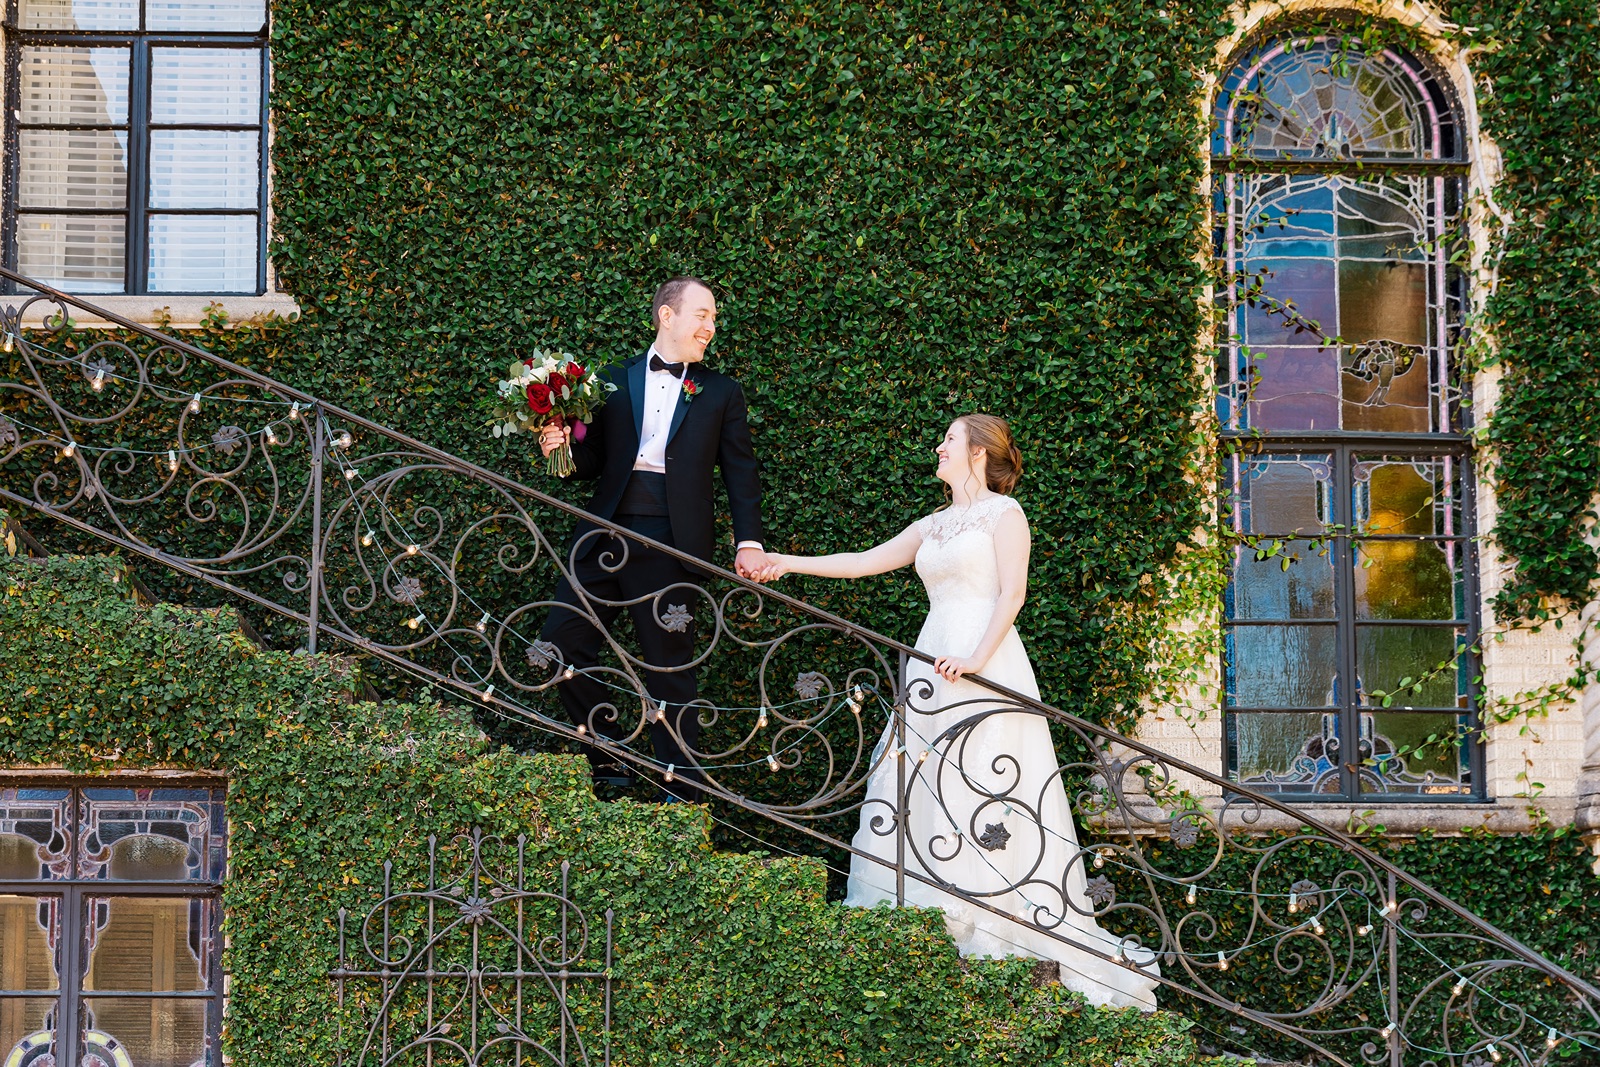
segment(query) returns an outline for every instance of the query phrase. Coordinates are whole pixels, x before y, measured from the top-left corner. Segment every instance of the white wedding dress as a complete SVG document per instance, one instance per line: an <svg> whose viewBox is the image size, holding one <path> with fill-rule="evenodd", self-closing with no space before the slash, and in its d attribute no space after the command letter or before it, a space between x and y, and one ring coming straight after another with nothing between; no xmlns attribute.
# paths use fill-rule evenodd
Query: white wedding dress
<svg viewBox="0 0 1600 1067"><path fill-rule="evenodd" d="M1060 982L1101 1006L1155 1009L1154 956L1099 927L1087 894L1086 857L1079 846L1047 723L1042 716L1014 710L999 712L992 693L974 681L945 682L928 664L913 660L908 666L909 704L903 754L891 719L874 755L855 849L887 860L890 867L853 855L846 904L866 907L895 900L899 766L903 760L910 831L905 843L906 868L958 889L1007 914L998 915L908 875L903 885L906 904L943 909L947 926L962 956L1026 956L1060 962ZM970 655L984 636L998 599L999 575L994 529L1003 514L1021 507L1008 496L993 496L965 508L949 507L918 520L923 540L914 563L929 595L930 609L915 646L931 655ZM991 681L1036 699L1039 691L1027 653L1013 627L980 673ZM1076 949L1060 938L1128 958L1126 966Z"/></svg>

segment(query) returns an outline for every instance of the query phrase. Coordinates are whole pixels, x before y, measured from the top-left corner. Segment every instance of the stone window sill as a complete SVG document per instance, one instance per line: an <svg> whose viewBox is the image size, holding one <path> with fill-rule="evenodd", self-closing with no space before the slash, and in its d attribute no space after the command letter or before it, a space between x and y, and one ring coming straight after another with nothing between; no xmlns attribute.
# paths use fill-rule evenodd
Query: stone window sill
<svg viewBox="0 0 1600 1067"><path fill-rule="evenodd" d="M1383 828L1381 838L1411 838L1426 830L1436 836L1458 836L1464 831L1486 831L1505 834L1528 832L1533 826L1529 810L1542 811L1552 825L1570 825L1575 811L1572 797L1548 796L1531 800L1524 798L1506 798L1487 802L1351 804L1340 803L1289 805L1324 826L1347 832L1353 827ZM1298 820L1272 809L1255 810L1242 801L1228 808L1224 816L1226 829L1253 833L1296 832L1304 826ZM1177 812L1163 813L1147 800L1130 798L1130 807L1136 818L1158 824L1138 828L1152 833L1165 835L1165 821ZM1218 798L1206 798L1206 808L1215 816L1221 809Z"/></svg>
<svg viewBox="0 0 1600 1067"><path fill-rule="evenodd" d="M165 314L167 330L198 329L209 308L216 304L224 310L229 322L238 323L261 315L274 314L283 317L298 315L301 309L291 295L280 293L270 293L260 296L174 296L144 295L138 296L82 294L84 301L144 325L159 327ZM46 317L55 313L56 305L43 297L29 307L22 324L26 328L41 328ZM70 312L76 326L93 328L108 325L107 321L74 307ZM23 297L19 295L0 299L15 306Z"/></svg>

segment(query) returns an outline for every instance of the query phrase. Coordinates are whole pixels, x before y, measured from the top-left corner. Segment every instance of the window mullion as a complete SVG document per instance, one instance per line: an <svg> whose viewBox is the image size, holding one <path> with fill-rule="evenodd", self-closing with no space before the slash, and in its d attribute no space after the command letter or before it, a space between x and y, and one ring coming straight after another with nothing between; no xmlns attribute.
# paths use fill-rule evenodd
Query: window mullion
<svg viewBox="0 0 1600 1067"><path fill-rule="evenodd" d="M59 978L60 998L58 1002L56 1027L57 1043L62 1055L57 1062L60 1067L79 1067L81 1060L81 1028L79 1024L82 985L85 970L84 901L83 890L78 887L65 887L62 897L60 923L62 973ZM74 809L76 809L76 791L74 791Z"/></svg>
<svg viewBox="0 0 1600 1067"><path fill-rule="evenodd" d="M148 216L149 188L150 44L142 37L134 40L130 72L129 101L129 138L128 209L126 229L127 291L131 294L142 294L148 291Z"/></svg>
<svg viewBox="0 0 1600 1067"><path fill-rule="evenodd" d="M1346 799L1359 800L1361 756L1356 654L1353 529L1355 519L1354 498L1353 453L1350 446L1339 446L1334 451L1336 468L1333 512L1335 564L1335 593L1337 609L1337 648L1340 676L1338 709L1340 740L1340 780Z"/></svg>

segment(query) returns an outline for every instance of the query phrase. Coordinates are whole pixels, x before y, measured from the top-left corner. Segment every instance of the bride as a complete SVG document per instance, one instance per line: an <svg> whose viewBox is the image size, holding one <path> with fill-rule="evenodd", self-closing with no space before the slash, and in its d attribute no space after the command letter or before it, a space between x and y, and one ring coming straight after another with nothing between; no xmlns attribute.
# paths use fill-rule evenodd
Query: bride
<svg viewBox="0 0 1600 1067"><path fill-rule="evenodd" d="M1039 693L1031 665L1013 624L1025 597L1031 533L1021 508L1009 495L1021 476L1021 457L1004 419L975 413L953 421L937 449L937 476L949 486L952 504L920 519L892 539L867 551L814 557L774 554L757 578L765 582L787 573L851 579L914 565L928 592L931 607L915 646L937 662L909 661L904 752L892 718L874 754L852 860L846 904L866 906L894 901L901 760L905 769L905 902L940 909L958 949L964 956L1030 956L1059 962L1061 982L1101 1006L1155 1009L1154 955L1103 930L1092 916L1085 871L1087 856L1079 846L1046 719L998 701L990 690L963 677L973 673L1035 699ZM1124 964L1073 948L1073 944L1090 946Z"/></svg>

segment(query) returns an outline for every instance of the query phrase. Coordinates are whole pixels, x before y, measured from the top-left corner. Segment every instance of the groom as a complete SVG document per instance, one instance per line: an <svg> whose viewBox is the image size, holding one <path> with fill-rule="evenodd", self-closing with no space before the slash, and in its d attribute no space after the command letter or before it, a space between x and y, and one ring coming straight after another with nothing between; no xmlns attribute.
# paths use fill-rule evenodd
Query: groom
<svg viewBox="0 0 1600 1067"><path fill-rule="evenodd" d="M695 277L676 277L658 287L651 308L657 336L647 352L607 372L617 388L579 440L570 429L547 428L540 437L544 455L570 440L577 477L600 481L585 510L710 563L713 556L713 466L720 466L728 495L737 550L736 569L751 578L766 567L760 509L761 487L749 429L745 396L738 382L701 365L716 328L716 301L708 285ZM575 529L576 560L573 575L590 609L609 630L622 609L600 602L645 600L629 607L644 660L652 667L678 667L694 659L695 618L704 601L690 589L673 590L656 601L653 594L673 586L698 584L696 574L675 557L610 535L586 520ZM540 637L560 649L562 662L579 672L558 687L568 717L592 733L621 738L632 698L583 673L598 663L603 637L582 613L557 607L551 612ZM697 694L695 670L647 671L648 693L665 712L650 724L655 759L676 767L668 797L698 802L702 775L691 769L684 747L696 748L700 728L697 712L685 707ZM600 748L587 750L597 778L628 778L628 768ZM555 598L561 605L584 603L565 577ZM606 721L614 704L619 722Z"/></svg>

